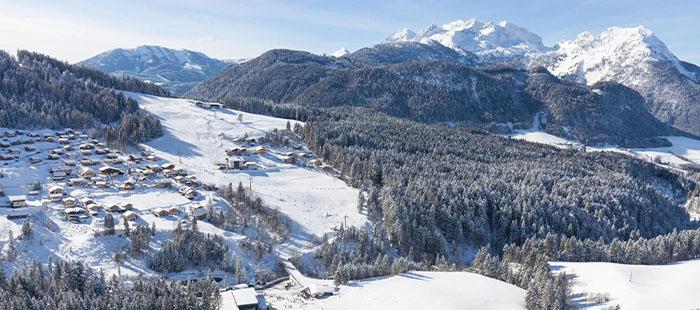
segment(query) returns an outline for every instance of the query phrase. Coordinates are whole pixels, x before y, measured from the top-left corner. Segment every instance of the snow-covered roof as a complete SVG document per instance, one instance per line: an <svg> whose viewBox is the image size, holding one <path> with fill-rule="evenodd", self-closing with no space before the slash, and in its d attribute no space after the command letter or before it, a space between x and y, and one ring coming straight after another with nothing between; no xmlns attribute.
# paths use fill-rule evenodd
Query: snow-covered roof
<svg viewBox="0 0 700 310"><path fill-rule="evenodd" d="M258 302L254 288L246 288L242 289L238 289L231 291L236 305L253 305L258 303Z"/></svg>

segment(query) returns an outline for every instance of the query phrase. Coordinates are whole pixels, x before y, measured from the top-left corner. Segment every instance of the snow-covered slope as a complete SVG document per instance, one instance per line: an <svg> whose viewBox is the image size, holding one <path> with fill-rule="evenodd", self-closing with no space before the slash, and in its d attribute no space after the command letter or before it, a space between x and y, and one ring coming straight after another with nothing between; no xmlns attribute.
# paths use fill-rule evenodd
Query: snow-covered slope
<svg viewBox="0 0 700 310"><path fill-rule="evenodd" d="M417 34L410 30L405 28L394 34L385 40L386 43L409 42L416 42L427 43L433 41L438 42L443 45L461 51L472 52L486 60L511 58L529 54L543 52L547 50L540 37L524 28L506 21L497 23L480 21L475 19L458 20L440 26L432 25Z"/></svg>
<svg viewBox="0 0 700 310"><path fill-rule="evenodd" d="M317 300L301 300L290 295L284 291L266 293L266 300L279 309L285 308L308 309L372 309L393 310L438 309L444 310L457 309L525 309L524 301L525 291L510 284L469 272L409 272L395 276L353 281L340 287L339 295Z"/></svg>
<svg viewBox="0 0 700 310"><path fill-rule="evenodd" d="M700 298L697 297L697 293L700 289L700 282L696 280L700 274L700 260L694 260L668 265L649 266L639 265L628 265L609 263L568 263L556 262L549 264L555 272L563 271L573 276L573 286L572 291L577 308L594 309L607 309L611 306L618 305L623 309L700 309ZM589 293L608 294L610 300L605 303L596 303L586 299Z"/></svg>
<svg viewBox="0 0 700 310"><path fill-rule="evenodd" d="M116 49L108 51L83 61L78 64L105 72L117 75L127 75L158 84L176 93L184 93L197 83L220 71L227 64L223 61L211 58L201 53L188 50L178 50L157 46L144 45L131 49Z"/></svg>
<svg viewBox="0 0 700 310"><path fill-rule="evenodd" d="M288 216L292 223L292 233L291 240L277 249L280 254L286 256L311 249L314 242L346 221L347 225L362 226L367 222L366 216L358 213L357 208L358 190L350 187L338 178L318 170L284 163L279 160L279 151L295 151L291 149L274 149L261 156L255 155L257 162L264 166L257 170L234 173L216 169L216 163L223 161L226 156L224 149L238 145L232 140L246 136L259 137L274 129L284 129L289 120L224 109L214 111L196 107L191 100L167 98L137 94L129 95L138 101L141 107L159 117L164 128L164 136L149 142L143 146L157 156L173 162L189 171L206 183L218 185L241 182L252 189L264 202ZM242 115L242 121L238 120L238 115ZM297 121L290 121L292 125Z"/></svg>

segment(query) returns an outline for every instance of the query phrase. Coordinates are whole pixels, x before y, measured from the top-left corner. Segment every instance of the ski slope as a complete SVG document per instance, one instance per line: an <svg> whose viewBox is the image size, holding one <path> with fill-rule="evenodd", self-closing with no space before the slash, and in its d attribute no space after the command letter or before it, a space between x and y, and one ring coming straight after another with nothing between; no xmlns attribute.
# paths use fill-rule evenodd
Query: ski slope
<svg viewBox="0 0 700 310"><path fill-rule="evenodd" d="M700 291L700 283L697 279L700 275L700 260L694 260L674 264L650 266L638 265L628 265L609 263L584 263L554 262L549 264L555 272L564 272L573 276L572 291L576 307L584 309L604 309L609 306L619 305L623 309L700 309L700 299L697 292ZM590 293L608 293L610 298L608 302L599 304L586 300L586 296Z"/></svg>
<svg viewBox="0 0 700 310"><path fill-rule="evenodd" d="M167 98L138 94L128 94L139 102L141 107L159 117L164 129L164 136L151 141L144 145L147 150L190 171L203 182L218 185L232 183L236 185L240 182L250 188L270 206L278 209L292 221L292 233L291 240L276 249L284 257L289 257L312 249L323 234L330 232L343 223L355 226L364 226L367 222L366 216L357 212L358 190L350 187L340 179L316 169L281 163L275 154L289 149L273 149L265 155L254 155L254 160L264 167L258 170L234 172L218 170L215 165L226 157L224 150L229 147L238 145L232 140L246 136L259 137L274 129L284 129L289 121L292 127L295 123L304 124L295 121L247 113L228 109L208 110L197 107L192 100ZM242 122L238 118L238 114L242 115Z"/></svg>
<svg viewBox="0 0 700 310"><path fill-rule="evenodd" d="M317 300L304 306L303 309L376 309L388 310L439 309L443 310L456 309L490 309L494 310L503 309L524 309L525 291L519 288L501 281L468 272L409 272L394 276L370 279L366 280L352 281L347 286L341 286L339 295Z"/></svg>

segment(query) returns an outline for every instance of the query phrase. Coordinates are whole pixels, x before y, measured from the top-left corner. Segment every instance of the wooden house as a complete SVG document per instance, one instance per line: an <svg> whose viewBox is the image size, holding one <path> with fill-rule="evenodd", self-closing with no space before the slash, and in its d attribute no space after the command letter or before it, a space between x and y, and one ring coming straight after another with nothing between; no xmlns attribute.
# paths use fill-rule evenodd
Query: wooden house
<svg viewBox="0 0 700 310"><path fill-rule="evenodd" d="M153 208L152 213L157 217L164 217L168 215L169 214L167 210L159 207L154 209Z"/></svg>
<svg viewBox="0 0 700 310"><path fill-rule="evenodd" d="M133 221L139 218L138 214L132 211L125 211L123 215L125 219L129 221Z"/></svg>
<svg viewBox="0 0 700 310"><path fill-rule="evenodd" d="M8 196L9 203L11 208L17 208L24 207L26 204L26 196L24 195L10 195L12 196Z"/></svg>

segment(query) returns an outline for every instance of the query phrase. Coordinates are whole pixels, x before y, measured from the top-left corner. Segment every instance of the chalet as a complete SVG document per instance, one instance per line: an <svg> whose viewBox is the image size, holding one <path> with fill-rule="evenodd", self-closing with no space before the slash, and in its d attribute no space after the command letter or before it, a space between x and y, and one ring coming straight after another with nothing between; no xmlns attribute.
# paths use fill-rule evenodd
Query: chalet
<svg viewBox="0 0 700 310"><path fill-rule="evenodd" d="M66 145L62 148L66 151L72 151L76 149L71 145Z"/></svg>
<svg viewBox="0 0 700 310"><path fill-rule="evenodd" d="M95 139L91 139L93 140L90 140L90 144L95 145L96 145L100 144L99 140Z"/></svg>
<svg viewBox="0 0 700 310"><path fill-rule="evenodd" d="M89 138L90 137L86 134L79 133L78 136L79 138L84 140Z"/></svg>
<svg viewBox="0 0 700 310"><path fill-rule="evenodd" d="M63 195L65 191L63 187L55 185L56 186L52 186L47 190L49 194L58 194Z"/></svg>
<svg viewBox="0 0 700 310"><path fill-rule="evenodd" d="M42 159L35 157L29 157L28 160L30 164L37 164L41 162L42 160Z"/></svg>
<svg viewBox="0 0 700 310"><path fill-rule="evenodd" d="M143 168L138 170L139 174L145 177L148 177L153 175L154 173L153 171L147 168Z"/></svg>
<svg viewBox="0 0 700 310"><path fill-rule="evenodd" d="M226 159L228 168L233 169L241 169L245 163L245 159L244 159L241 157L235 156L237 157L227 158Z"/></svg>
<svg viewBox="0 0 700 310"><path fill-rule="evenodd" d="M128 161L137 163L142 161L142 157L138 155L133 154L129 154L127 161L128 159Z"/></svg>
<svg viewBox="0 0 700 310"><path fill-rule="evenodd" d="M81 165L86 167L89 166L93 166L99 163L99 161L97 161L90 159L86 158L79 161Z"/></svg>
<svg viewBox="0 0 700 310"><path fill-rule="evenodd" d="M167 210L159 207L152 210L153 214L157 217L164 217L168 215L169 214Z"/></svg>
<svg viewBox="0 0 700 310"><path fill-rule="evenodd" d="M177 172L171 169L163 169L162 172L163 175L167 177L173 177L177 175Z"/></svg>
<svg viewBox="0 0 700 310"><path fill-rule="evenodd" d="M60 194L49 194L48 197L50 201L55 202L57 203L62 201L63 197L63 193L58 193Z"/></svg>
<svg viewBox="0 0 700 310"><path fill-rule="evenodd" d="M0 142L0 148L8 148L12 146L8 143L4 142Z"/></svg>
<svg viewBox="0 0 700 310"><path fill-rule="evenodd" d="M120 203L119 206L121 210L132 210L133 208L133 204L129 203Z"/></svg>
<svg viewBox="0 0 700 310"><path fill-rule="evenodd" d="M60 156L59 155L54 153L51 153L47 155L47 159L50 160L56 160L60 159Z"/></svg>
<svg viewBox="0 0 700 310"><path fill-rule="evenodd" d="M249 137L245 138L245 141L249 143L253 144L257 143L257 138L253 137Z"/></svg>
<svg viewBox="0 0 700 310"><path fill-rule="evenodd" d="M173 169L173 170L176 176L177 175L186 175L187 173L187 172L184 168L180 167L177 167Z"/></svg>
<svg viewBox="0 0 700 310"><path fill-rule="evenodd" d="M130 179L128 180L127 180L121 185L119 187L120 190L124 190L125 191L130 190L134 190L135 186L135 184L134 180Z"/></svg>
<svg viewBox="0 0 700 310"><path fill-rule="evenodd" d="M173 170L175 167L175 165L171 163L163 163L161 166L161 167L163 170L168 169Z"/></svg>
<svg viewBox="0 0 700 310"><path fill-rule="evenodd" d="M107 183L104 181L95 181L94 184L95 188L105 188L107 187Z"/></svg>
<svg viewBox="0 0 700 310"><path fill-rule="evenodd" d="M74 152L67 152L66 155L67 158L72 159L77 159L78 157L78 153Z"/></svg>
<svg viewBox="0 0 700 310"><path fill-rule="evenodd" d="M279 158L285 163L290 164L296 163L295 162L295 157L291 156L284 155Z"/></svg>
<svg viewBox="0 0 700 310"><path fill-rule="evenodd" d="M102 206L98 204L92 203L86 205L87 209L91 211L98 211L102 209Z"/></svg>
<svg viewBox="0 0 700 310"><path fill-rule="evenodd" d="M65 166L76 166L77 164L77 162L73 160L64 160L63 162Z"/></svg>
<svg viewBox="0 0 700 310"><path fill-rule="evenodd" d="M16 135L17 134L13 131L7 131L3 133L3 136L5 137L12 138L10 137L15 137Z"/></svg>
<svg viewBox="0 0 700 310"><path fill-rule="evenodd" d="M196 103L195 101L195 106L205 109L220 109L222 108L222 104L218 103L202 102L197 101Z"/></svg>
<svg viewBox="0 0 700 310"><path fill-rule="evenodd" d="M102 148L96 148L95 150L95 154L100 155L104 155L109 153L109 150Z"/></svg>
<svg viewBox="0 0 700 310"><path fill-rule="evenodd" d="M174 179L174 181L181 184L185 182L185 178L182 176L175 176Z"/></svg>
<svg viewBox="0 0 700 310"><path fill-rule="evenodd" d="M258 310L258 302L255 289L251 287L248 288L237 289L223 293L225 294L230 292L230 293L237 309L242 310ZM229 298L222 297L222 299L227 299Z"/></svg>
<svg viewBox="0 0 700 310"><path fill-rule="evenodd" d="M161 166L154 164L149 164L151 165L146 165L146 169L147 168L156 173L161 172L163 170Z"/></svg>
<svg viewBox="0 0 700 310"><path fill-rule="evenodd" d="M78 175L84 178L91 178L96 177L97 173L92 169L87 167L83 167L78 173Z"/></svg>
<svg viewBox="0 0 700 310"><path fill-rule="evenodd" d="M70 142L67 138L59 138L58 143L63 145L67 145L71 143Z"/></svg>
<svg viewBox="0 0 700 310"><path fill-rule="evenodd" d="M55 148L57 149L53 149L49 152L52 154L54 154L59 155L59 156L64 154L65 152L64 150L60 148Z"/></svg>
<svg viewBox="0 0 700 310"><path fill-rule="evenodd" d="M14 156L6 155L0 155L0 160L7 161L14 160Z"/></svg>
<svg viewBox="0 0 700 310"><path fill-rule="evenodd" d="M92 144L81 144L79 147L80 150L92 150L96 147Z"/></svg>
<svg viewBox="0 0 700 310"><path fill-rule="evenodd" d="M63 205L66 207L72 207L77 205L77 199L73 197L68 197L63 199Z"/></svg>
<svg viewBox="0 0 700 310"><path fill-rule="evenodd" d="M110 212L117 212L122 211L122 210L119 204L113 204L109 205L104 209Z"/></svg>
<svg viewBox="0 0 700 310"><path fill-rule="evenodd" d="M26 204L26 196L24 195L11 195L13 196L8 196L10 207L15 208L24 207Z"/></svg>
<svg viewBox="0 0 700 310"><path fill-rule="evenodd" d="M69 186L79 186L87 184L87 180L83 178L70 178L68 182L67 182Z"/></svg>
<svg viewBox="0 0 700 310"><path fill-rule="evenodd" d="M49 135L45 135L43 140L46 142L48 142L52 143L56 141L56 140L53 136Z"/></svg>
<svg viewBox="0 0 700 310"><path fill-rule="evenodd" d="M207 209L203 206L199 204L196 204L190 207L190 216L195 219L203 219L207 217Z"/></svg>
<svg viewBox="0 0 700 310"><path fill-rule="evenodd" d="M79 207L70 207L63 210L64 214L68 217L74 217L76 220L80 214L81 215L85 213L85 210Z"/></svg>
<svg viewBox="0 0 700 310"><path fill-rule="evenodd" d="M84 197L80 199L80 201L81 203L86 206L90 205L94 203L94 200L92 198L88 197Z"/></svg>
<svg viewBox="0 0 700 310"><path fill-rule="evenodd" d="M245 148L239 147L230 147L229 149L228 147L225 151L228 156L238 156L245 155L247 154L247 150Z"/></svg>
<svg viewBox="0 0 700 310"><path fill-rule="evenodd" d="M135 212L131 211L126 211L123 216L128 221L133 221L139 218L139 217Z"/></svg>
<svg viewBox="0 0 700 310"><path fill-rule="evenodd" d="M25 146L24 149L25 152L32 152L36 151L36 148L28 146Z"/></svg>
<svg viewBox="0 0 700 310"><path fill-rule="evenodd" d="M264 155L266 152L266 151L265 147L261 146L258 146L253 149L254 152L260 155Z"/></svg>
<svg viewBox="0 0 700 310"><path fill-rule="evenodd" d="M171 207L167 209L168 214L173 215L178 215L180 211L180 209L178 207L174 206Z"/></svg>
<svg viewBox="0 0 700 310"><path fill-rule="evenodd" d="M112 176L122 175L125 173L120 170L116 168L109 166L106 166L99 168L99 172L101 175Z"/></svg>
<svg viewBox="0 0 700 310"><path fill-rule="evenodd" d="M91 150L82 150L81 149L80 154L84 156L88 156L93 155L93 151Z"/></svg>
<svg viewBox="0 0 700 310"><path fill-rule="evenodd" d="M66 172L61 170L53 170L55 171L51 171L51 179L55 181L60 181L66 178Z"/></svg>
<svg viewBox="0 0 700 310"><path fill-rule="evenodd" d="M105 158L110 159L116 159L118 158L118 154L114 153L108 153L104 155Z"/></svg>
<svg viewBox="0 0 700 310"><path fill-rule="evenodd" d="M151 161L156 161L158 158L154 155L150 154L152 155L148 155L146 158L146 160Z"/></svg>
<svg viewBox="0 0 700 310"><path fill-rule="evenodd" d="M308 163L309 166L318 167L320 167L322 165L322 161L319 159L312 159L314 160L310 160Z"/></svg>

